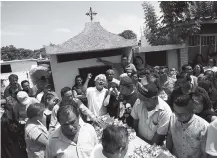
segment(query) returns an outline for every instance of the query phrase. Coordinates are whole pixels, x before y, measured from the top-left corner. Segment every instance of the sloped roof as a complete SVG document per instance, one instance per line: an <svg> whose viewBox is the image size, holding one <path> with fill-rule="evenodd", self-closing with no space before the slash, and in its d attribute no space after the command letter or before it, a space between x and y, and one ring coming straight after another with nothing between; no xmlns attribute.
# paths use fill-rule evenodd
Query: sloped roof
<svg viewBox="0 0 217 158"><path fill-rule="evenodd" d="M137 45L137 43L136 39L131 40L127 39L124 38L118 35L111 33L107 31L101 26L99 22L89 22L85 24L85 28L84 29L81 33L65 42L62 44L54 46L50 46L46 47L46 52L51 55L54 54L65 54L81 52L86 52L113 49L128 47L131 47Z"/></svg>

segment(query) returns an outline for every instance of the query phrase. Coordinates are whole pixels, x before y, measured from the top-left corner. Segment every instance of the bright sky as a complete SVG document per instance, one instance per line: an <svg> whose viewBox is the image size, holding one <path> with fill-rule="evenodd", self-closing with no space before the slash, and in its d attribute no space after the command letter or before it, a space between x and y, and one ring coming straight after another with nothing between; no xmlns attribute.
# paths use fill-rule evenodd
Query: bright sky
<svg viewBox="0 0 217 158"><path fill-rule="evenodd" d="M100 1L91 1L83 2L85 1L78 2L74 1L60 2L62 1L46 2L41 1L31 2L26 1L20 2L7 2L5 1L1 3L1 46L11 45L11 44L18 48L34 49L38 49L43 47L43 45L48 45L49 43L60 44L80 33L84 28L85 23L90 21L89 17L85 15L89 10L91 6L93 10L98 13L94 18L94 21L98 21L107 31L118 34L127 29L133 30L137 35L140 39L141 32L139 28L143 26L144 20L143 21L144 15L142 5L142 1ZM149 3L152 3L156 9L157 14L160 14L159 4L156 0Z"/></svg>

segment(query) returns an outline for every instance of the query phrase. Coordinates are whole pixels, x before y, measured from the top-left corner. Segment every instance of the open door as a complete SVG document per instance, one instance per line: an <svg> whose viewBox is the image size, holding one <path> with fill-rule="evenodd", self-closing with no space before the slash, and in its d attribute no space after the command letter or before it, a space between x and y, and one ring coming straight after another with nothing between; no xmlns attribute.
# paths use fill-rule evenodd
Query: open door
<svg viewBox="0 0 217 158"><path fill-rule="evenodd" d="M95 85L95 84L94 80L97 75L101 74L105 74L107 70L113 68L110 66L104 65L102 66L97 66L85 68L79 68L79 73L84 80L86 80L88 72L89 73L93 74L92 75L92 77L90 81L89 82L88 87L94 87Z"/></svg>

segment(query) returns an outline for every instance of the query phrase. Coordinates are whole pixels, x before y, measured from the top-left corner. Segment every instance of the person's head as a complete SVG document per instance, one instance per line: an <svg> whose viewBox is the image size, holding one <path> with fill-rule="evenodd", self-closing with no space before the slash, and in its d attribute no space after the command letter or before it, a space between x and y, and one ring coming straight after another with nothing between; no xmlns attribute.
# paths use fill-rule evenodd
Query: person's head
<svg viewBox="0 0 217 158"><path fill-rule="evenodd" d="M213 58L209 58L207 62L207 66L211 67L216 66L216 60Z"/></svg>
<svg viewBox="0 0 217 158"><path fill-rule="evenodd" d="M106 77L109 82L111 82L113 80L114 76L114 70L110 69L106 71Z"/></svg>
<svg viewBox="0 0 217 158"><path fill-rule="evenodd" d="M204 60L202 54L197 54L195 58L195 64L199 64L203 62L204 62Z"/></svg>
<svg viewBox="0 0 217 158"><path fill-rule="evenodd" d="M128 147L129 140L128 139L128 132L126 128L125 127L121 127L112 125L110 125L103 130L102 139L103 152L106 156L110 156L118 158L119 157L124 157L127 151Z"/></svg>
<svg viewBox="0 0 217 158"><path fill-rule="evenodd" d="M141 66L139 65L145 64L144 61L141 56L136 56L135 59L135 65L137 66Z"/></svg>
<svg viewBox="0 0 217 158"><path fill-rule="evenodd" d="M159 73L160 69L160 66L155 66L154 68L154 72L157 73Z"/></svg>
<svg viewBox="0 0 217 158"><path fill-rule="evenodd" d="M42 121L44 119L43 114L43 113L45 109L45 108L44 104L40 103L33 103L35 104L30 104L27 109L27 117L30 119L35 118L40 121Z"/></svg>
<svg viewBox="0 0 217 158"><path fill-rule="evenodd" d="M187 73L191 75L193 72L192 67L188 64L186 64L182 66L182 71L183 73Z"/></svg>
<svg viewBox="0 0 217 158"><path fill-rule="evenodd" d="M106 81L106 76L104 74L100 74L96 76L94 82L95 80L95 85L97 90L100 91L104 88Z"/></svg>
<svg viewBox="0 0 217 158"><path fill-rule="evenodd" d="M45 104L46 108L47 108L52 111L53 107L60 101L58 97L55 92L48 92L45 98Z"/></svg>
<svg viewBox="0 0 217 158"><path fill-rule="evenodd" d="M50 84L47 84L44 88L43 90L45 94L46 94L52 90L52 88Z"/></svg>
<svg viewBox="0 0 217 158"><path fill-rule="evenodd" d="M74 137L78 131L79 129L79 114L78 109L75 108L75 105L66 105L64 106L60 106L60 107L57 113L57 119L61 126L62 133L69 139Z"/></svg>
<svg viewBox="0 0 217 158"><path fill-rule="evenodd" d="M208 80L205 79L203 80L198 81L198 86L206 90L207 93L210 94L214 91L212 90L216 90L215 89L212 83Z"/></svg>
<svg viewBox="0 0 217 158"><path fill-rule="evenodd" d="M18 76L15 74L11 74L8 78L11 86L17 86L18 82Z"/></svg>
<svg viewBox="0 0 217 158"><path fill-rule="evenodd" d="M189 74L187 73L179 73L181 74L177 74L176 79L177 77L177 83L180 87L183 93L185 94L189 92L189 91L192 87L191 78Z"/></svg>
<svg viewBox="0 0 217 158"><path fill-rule="evenodd" d="M187 122L192 118L193 114L193 107L190 103L191 97L189 94L186 94L182 95L176 98L173 104L173 109L175 114L177 118L180 122L185 123Z"/></svg>
<svg viewBox="0 0 217 158"><path fill-rule="evenodd" d="M24 91L28 91L30 87L29 85L29 81L25 80L24 79L21 83L21 85Z"/></svg>
<svg viewBox="0 0 217 158"><path fill-rule="evenodd" d="M128 56L124 55L122 55L121 58L121 63L124 67L125 66L129 64L129 61Z"/></svg>
<svg viewBox="0 0 217 158"><path fill-rule="evenodd" d="M204 70L202 65L198 64L197 63L194 67L193 72L194 75L199 74L205 73L204 72Z"/></svg>
<svg viewBox="0 0 217 158"><path fill-rule="evenodd" d="M137 73L133 73L131 79L132 77L133 82L136 83L139 81L139 77Z"/></svg>
<svg viewBox="0 0 217 158"><path fill-rule="evenodd" d="M148 111L149 111L153 110L156 106L158 102L158 98L159 90L156 84L154 83L150 83L146 85L141 85L143 84L139 83L137 88L139 93L138 94L139 99L145 103L144 105L145 105Z"/></svg>
<svg viewBox="0 0 217 158"><path fill-rule="evenodd" d="M166 81L168 76L168 69L166 68L161 68L159 71L160 80L162 81Z"/></svg>
<svg viewBox="0 0 217 158"><path fill-rule="evenodd" d="M81 76L79 75L78 74L75 78L75 85L81 86L83 84L83 80Z"/></svg>
<svg viewBox="0 0 217 158"><path fill-rule="evenodd" d="M18 87L19 86L14 86L16 87L10 87L9 89L9 93L12 97L16 98L17 94L20 90Z"/></svg>
<svg viewBox="0 0 217 158"><path fill-rule="evenodd" d="M212 72L212 70L208 70L204 72L204 74L211 83L214 79L215 77L213 70Z"/></svg>
<svg viewBox="0 0 217 158"><path fill-rule="evenodd" d="M134 89L133 84L134 86L133 80L125 73L121 75L120 76L120 94L124 95L125 96L129 96L131 93L132 95L132 93Z"/></svg>
<svg viewBox="0 0 217 158"><path fill-rule="evenodd" d="M73 98L73 93L71 88L69 87L65 87L61 89L61 94L62 100L67 101L74 99Z"/></svg>
<svg viewBox="0 0 217 158"><path fill-rule="evenodd" d="M36 80L36 85L38 89L39 90L43 91L45 87L48 83L48 82L45 76L41 76L41 78Z"/></svg>
<svg viewBox="0 0 217 158"><path fill-rule="evenodd" d="M190 94L191 96L190 104L193 106L194 113L199 114L203 111L207 109L210 109L212 106L211 102L208 95L205 93L200 93L196 92L198 93L192 93Z"/></svg>

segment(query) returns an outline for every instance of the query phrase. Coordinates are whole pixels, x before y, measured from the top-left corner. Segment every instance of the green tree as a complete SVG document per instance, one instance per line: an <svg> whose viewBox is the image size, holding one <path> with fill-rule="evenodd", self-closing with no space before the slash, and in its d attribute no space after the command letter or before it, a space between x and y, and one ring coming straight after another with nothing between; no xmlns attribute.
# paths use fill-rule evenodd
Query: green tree
<svg viewBox="0 0 217 158"><path fill-rule="evenodd" d="M149 42L153 45L166 44L177 44L185 42L189 36L193 35L199 32L201 27L201 21L208 19L212 19L216 18L217 12L217 2L215 1L212 2L210 1L205 2L201 1L196 2L190 1L161 1L160 4L161 11L163 15L160 19L157 19L154 8L150 3L146 2L142 4L145 16L145 36Z"/></svg>
<svg viewBox="0 0 217 158"><path fill-rule="evenodd" d="M137 39L137 35L131 30L126 30L121 33L119 34L118 35L126 39Z"/></svg>

